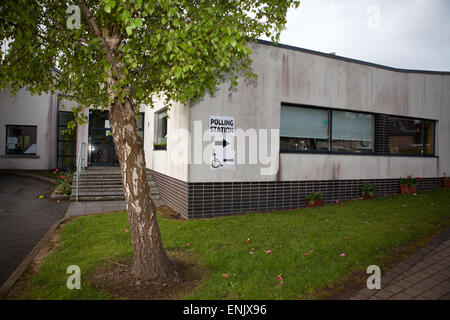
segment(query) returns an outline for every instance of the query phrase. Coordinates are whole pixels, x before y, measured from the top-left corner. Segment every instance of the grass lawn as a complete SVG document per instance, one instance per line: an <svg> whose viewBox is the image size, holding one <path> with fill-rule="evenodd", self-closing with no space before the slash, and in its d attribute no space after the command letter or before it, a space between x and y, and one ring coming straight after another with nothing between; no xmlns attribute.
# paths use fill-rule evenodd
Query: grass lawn
<svg viewBox="0 0 450 320"><path fill-rule="evenodd" d="M404 246L411 240L427 237L439 230L450 226L450 189L440 189L411 195L402 195L359 201L347 201L343 205L333 204L317 208L267 213L250 213L244 215L187 221L169 220L159 216L160 228L166 250L187 250L192 252L207 271L206 279L186 299L299 299L311 297L320 289L338 285L354 272L364 272L369 265L379 265L383 270L393 257L392 249ZM94 290L83 278L104 262L103 257L113 260L132 257L130 234L123 231L129 227L126 212L82 217L66 225L60 232L61 243L45 261L37 274L28 271L20 282L26 293L22 298L37 299L108 299L108 295ZM66 286L66 267L73 264L80 266L82 274L82 290L68 290ZM278 275L282 275L284 284L280 286ZM222 273L228 273L228 277L223 277Z"/></svg>

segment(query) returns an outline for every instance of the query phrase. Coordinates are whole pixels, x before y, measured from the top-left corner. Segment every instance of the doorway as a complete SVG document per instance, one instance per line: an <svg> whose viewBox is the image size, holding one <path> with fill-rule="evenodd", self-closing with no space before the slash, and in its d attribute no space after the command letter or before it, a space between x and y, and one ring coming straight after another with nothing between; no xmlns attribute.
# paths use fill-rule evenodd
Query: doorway
<svg viewBox="0 0 450 320"><path fill-rule="evenodd" d="M89 165L96 166L118 166L119 164L116 154L111 134L109 119L109 111L89 110L89 157Z"/></svg>

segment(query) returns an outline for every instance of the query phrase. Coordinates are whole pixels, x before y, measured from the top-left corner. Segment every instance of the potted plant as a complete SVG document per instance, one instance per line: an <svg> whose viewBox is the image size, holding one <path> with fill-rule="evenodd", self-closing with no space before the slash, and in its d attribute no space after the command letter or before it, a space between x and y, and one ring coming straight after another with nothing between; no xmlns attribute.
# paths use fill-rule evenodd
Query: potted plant
<svg viewBox="0 0 450 320"><path fill-rule="evenodd" d="M307 206L308 208L313 207L317 207L322 205L323 203L323 194L319 192L313 192L306 197Z"/></svg>
<svg viewBox="0 0 450 320"><path fill-rule="evenodd" d="M401 193L403 194L407 194L416 193L417 189L417 183L418 183L420 179L419 177L414 178L411 176L406 177L408 178L400 178L400 183Z"/></svg>
<svg viewBox="0 0 450 320"><path fill-rule="evenodd" d="M154 149L152 150L166 150L167 148L167 142L162 142L160 143L154 143Z"/></svg>
<svg viewBox="0 0 450 320"><path fill-rule="evenodd" d="M373 197L376 187L375 185L372 185L366 182L365 181L363 185L361 188L361 196L365 199L369 199Z"/></svg>
<svg viewBox="0 0 450 320"><path fill-rule="evenodd" d="M446 176L446 173L444 173L444 187L449 188L450 188L450 178Z"/></svg>

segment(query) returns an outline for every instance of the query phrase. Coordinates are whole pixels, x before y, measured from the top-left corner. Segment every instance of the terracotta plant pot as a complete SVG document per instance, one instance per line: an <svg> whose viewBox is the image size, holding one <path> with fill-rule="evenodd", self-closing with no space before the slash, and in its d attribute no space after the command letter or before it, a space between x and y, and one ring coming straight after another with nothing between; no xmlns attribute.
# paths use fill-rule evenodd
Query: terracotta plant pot
<svg viewBox="0 0 450 320"><path fill-rule="evenodd" d="M307 206L308 208L313 207L317 207L322 205L323 204L323 200L315 200L313 204L311 204L310 200L306 200L307 202Z"/></svg>
<svg viewBox="0 0 450 320"><path fill-rule="evenodd" d="M417 184L413 185L414 186L410 186L407 184L404 184L400 185L402 195L403 194L409 194L416 193L417 191Z"/></svg>
<svg viewBox="0 0 450 320"><path fill-rule="evenodd" d="M449 188L450 188L450 179L449 178L445 178L444 181L444 187Z"/></svg>
<svg viewBox="0 0 450 320"><path fill-rule="evenodd" d="M370 199L374 197L372 196L371 196L367 193L366 193L363 198L364 199Z"/></svg>

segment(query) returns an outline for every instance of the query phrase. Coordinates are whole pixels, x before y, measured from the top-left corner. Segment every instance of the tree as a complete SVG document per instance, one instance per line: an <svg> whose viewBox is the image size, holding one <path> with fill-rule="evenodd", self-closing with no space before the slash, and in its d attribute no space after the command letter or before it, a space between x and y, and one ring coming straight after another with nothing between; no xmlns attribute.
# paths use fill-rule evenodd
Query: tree
<svg viewBox="0 0 450 320"><path fill-rule="evenodd" d="M163 248L157 221L155 207L151 200L145 173L145 157L135 118L141 104L152 106L155 99L163 99L168 106L172 100L185 104L194 103L206 93L212 94L220 83L228 79L231 88L235 86L240 75L248 79L257 78L251 71L251 51L246 44L264 34L276 42L286 22L286 13L289 8L298 6L300 1L288 0L79 0L74 1L58 0L1 0L0 5L0 38L2 49L7 42L8 50L2 53L0 69L0 87L10 87L13 93L25 87L33 94L45 92L70 94L80 105L74 111L77 123L84 123L87 119L82 112L87 107L109 110L113 141L120 165L132 237L133 255L132 273L141 279L177 280L177 275ZM55 66L61 71L56 74L51 71Z"/></svg>

